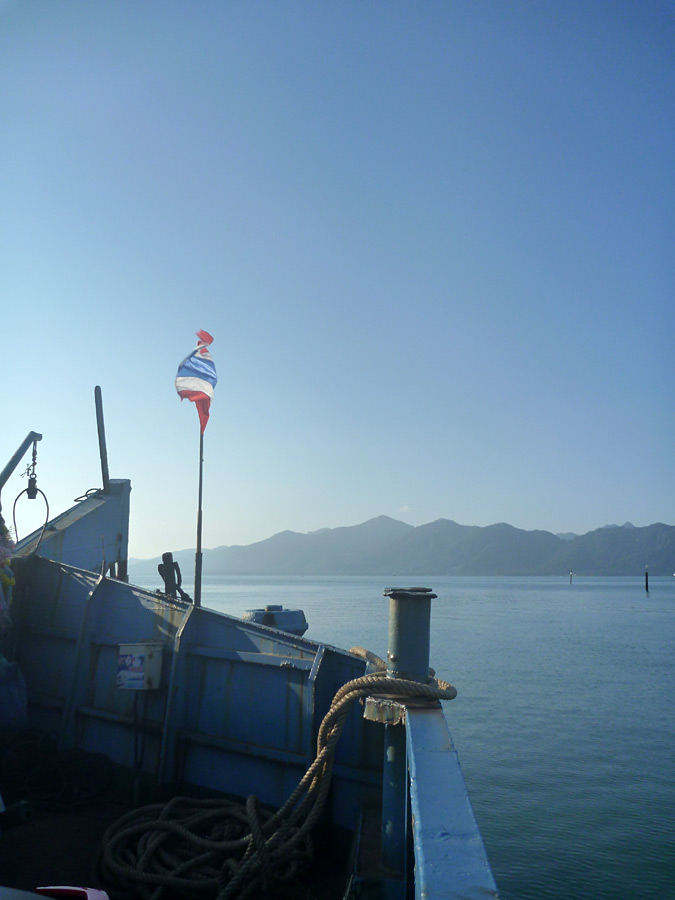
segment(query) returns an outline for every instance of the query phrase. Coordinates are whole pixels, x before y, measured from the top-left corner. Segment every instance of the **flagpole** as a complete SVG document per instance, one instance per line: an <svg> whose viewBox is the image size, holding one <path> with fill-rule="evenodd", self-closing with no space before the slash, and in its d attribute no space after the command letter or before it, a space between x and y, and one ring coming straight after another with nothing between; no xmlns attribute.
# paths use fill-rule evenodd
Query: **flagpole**
<svg viewBox="0 0 675 900"><path fill-rule="evenodd" d="M202 559L202 500L203 478L203 431L200 423L199 473L198 504L197 527L197 539L195 561L194 598L193 604L198 607L201 606Z"/></svg>
<svg viewBox="0 0 675 900"><path fill-rule="evenodd" d="M203 434L208 421L210 404L217 381L216 369L208 349L213 340L212 335L200 329L197 333L198 343L196 349L180 363L175 380L175 387L181 399L188 399L195 404L198 414L200 429L199 462L199 482L196 553L195 555L194 606L201 606L202 567L202 505L203 483Z"/></svg>

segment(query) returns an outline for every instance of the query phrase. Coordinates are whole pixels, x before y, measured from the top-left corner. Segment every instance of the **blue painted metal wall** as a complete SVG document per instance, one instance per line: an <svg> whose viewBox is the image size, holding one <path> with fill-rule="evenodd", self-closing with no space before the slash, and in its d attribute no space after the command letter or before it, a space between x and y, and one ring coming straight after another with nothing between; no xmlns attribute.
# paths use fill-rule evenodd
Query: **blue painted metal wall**
<svg viewBox="0 0 675 900"><path fill-rule="evenodd" d="M346 652L153 593L45 559L34 557L17 561L13 614L15 625L13 655L19 662L28 686L30 725L59 734L61 747L76 747L108 754L117 763L132 769L140 734L145 746L142 770L165 794L198 788L244 796L254 792L263 804L282 805L314 757L317 730L335 692L343 683L364 673L364 662ZM381 733L377 727L363 721L355 708L338 746L334 774L337 785L332 805L333 820L352 828L363 796L379 783L381 764ZM161 688L139 694L116 687L119 645L144 642L159 644L163 650Z"/></svg>
<svg viewBox="0 0 675 900"><path fill-rule="evenodd" d="M110 479L110 492L96 491L68 510L50 521L43 532L39 529L17 543L16 556L30 556L39 545L39 554L43 557L62 562L93 572L107 572L111 565L119 563L126 567L128 555L128 530L131 484L129 480Z"/></svg>

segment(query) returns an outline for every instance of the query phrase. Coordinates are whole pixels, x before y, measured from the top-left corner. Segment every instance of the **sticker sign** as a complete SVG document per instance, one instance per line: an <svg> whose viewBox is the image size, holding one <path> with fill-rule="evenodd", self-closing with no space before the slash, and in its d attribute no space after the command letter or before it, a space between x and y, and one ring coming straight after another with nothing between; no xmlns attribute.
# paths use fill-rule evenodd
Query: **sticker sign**
<svg viewBox="0 0 675 900"><path fill-rule="evenodd" d="M123 688L141 690L145 688L145 655L121 654L118 659L117 686Z"/></svg>
<svg viewBox="0 0 675 900"><path fill-rule="evenodd" d="M119 646L116 684L118 688L134 690L151 690L160 688L162 664L162 646L158 643L140 643L138 644L123 644Z"/></svg>

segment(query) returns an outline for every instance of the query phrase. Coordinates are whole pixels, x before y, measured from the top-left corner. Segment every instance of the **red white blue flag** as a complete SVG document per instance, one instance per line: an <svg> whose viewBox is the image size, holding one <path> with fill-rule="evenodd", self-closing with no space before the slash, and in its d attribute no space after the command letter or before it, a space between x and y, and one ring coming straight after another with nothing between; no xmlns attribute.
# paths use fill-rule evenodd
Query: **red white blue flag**
<svg viewBox="0 0 675 900"><path fill-rule="evenodd" d="M217 382L215 365L207 347L213 342L212 336L201 329L197 333L198 341L197 346L193 352L180 363L175 380L176 389L181 399L187 399L195 403L198 412L202 435L209 418L210 405Z"/></svg>

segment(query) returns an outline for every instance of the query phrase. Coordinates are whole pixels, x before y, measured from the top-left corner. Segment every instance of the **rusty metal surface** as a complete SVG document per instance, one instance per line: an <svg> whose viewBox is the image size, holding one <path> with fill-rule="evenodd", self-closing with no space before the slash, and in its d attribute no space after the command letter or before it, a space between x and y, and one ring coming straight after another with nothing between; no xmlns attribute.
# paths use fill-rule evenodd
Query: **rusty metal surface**
<svg viewBox="0 0 675 900"><path fill-rule="evenodd" d="M440 704L435 700L426 700L419 698L409 698L401 700L400 695L397 697L378 694L365 698L363 716L370 721L386 724L395 725L399 724L406 725L406 709L438 708Z"/></svg>
<svg viewBox="0 0 675 900"><path fill-rule="evenodd" d="M364 706L364 718L382 724L396 725L401 724L405 724L405 705L399 701L375 696L366 698Z"/></svg>

